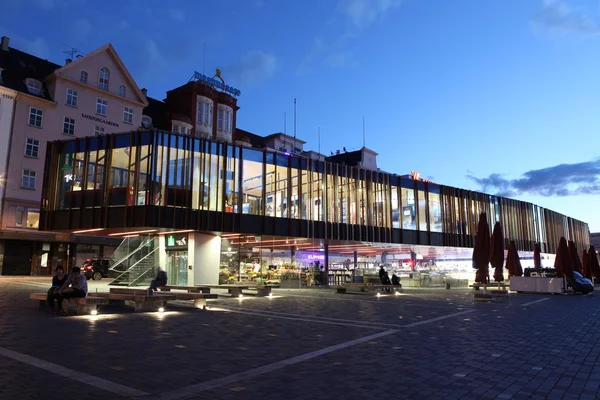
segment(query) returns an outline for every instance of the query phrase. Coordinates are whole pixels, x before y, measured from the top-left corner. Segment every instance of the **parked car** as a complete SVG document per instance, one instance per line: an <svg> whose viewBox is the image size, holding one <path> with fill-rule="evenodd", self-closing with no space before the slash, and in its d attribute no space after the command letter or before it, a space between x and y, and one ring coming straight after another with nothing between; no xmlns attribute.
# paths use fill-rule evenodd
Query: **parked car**
<svg viewBox="0 0 600 400"><path fill-rule="evenodd" d="M587 294L594 291L594 286L592 282L588 279L584 277L579 273L574 271L573 273L573 277L568 279L569 284L573 288L574 292L580 292L583 294Z"/></svg>
<svg viewBox="0 0 600 400"><path fill-rule="evenodd" d="M92 260L88 259L81 267L83 273L87 280L93 279L94 280L101 280L101 279L109 276L110 260L106 259L96 259Z"/></svg>

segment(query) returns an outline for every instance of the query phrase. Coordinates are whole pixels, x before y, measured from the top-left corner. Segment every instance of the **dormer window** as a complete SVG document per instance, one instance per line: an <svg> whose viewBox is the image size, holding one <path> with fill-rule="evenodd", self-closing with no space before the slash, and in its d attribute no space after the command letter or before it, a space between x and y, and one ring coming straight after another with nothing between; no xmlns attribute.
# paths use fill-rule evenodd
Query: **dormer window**
<svg viewBox="0 0 600 400"><path fill-rule="evenodd" d="M152 126L152 118L148 116L143 116L142 119L142 126L145 128L151 128Z"/></svg>
<svg viewBox="0 0 600 400"><path fill-rule="evenodd" d="M151 128L152 126L152 121L151 117L147 116L142 116L142 127L145 128Z"/></svg>
<svg viewBox="0 0 600 400"><path fill-rule="evenodd" d="M105 67L102 67L99 72L99 78L98 87L105 90L108 90L109 80L110 74L109 70Z"/></svg>
<svg viewBox="0 0 600 400"><path fill-rule="evenodd" d="M219 105L217 119L217 129L221 131L230 132L232 131L232 110L229 106Z"/></svg>
<svg viewBox="0 0 600 400"><path fill-rule="evenodd" d="M29 78L25 80L27 81L26 82L29 93L36 95L41 95L42 93L42 85L40 81L33 79Z"/></svg>
<svg viewBox="0 0 600 400"><path fill-rule="evenodd" d="M88 80L88 73L85 71L81 71L80 76L80 82L83 83L87 84Z"/></svg>
<svg viewBox="0 0 600 400"><path fill-rule="evenodd" d="M123 97L125 97L126 91L126 89L124 85L121 85L119 89L119 95Z"/></svg>

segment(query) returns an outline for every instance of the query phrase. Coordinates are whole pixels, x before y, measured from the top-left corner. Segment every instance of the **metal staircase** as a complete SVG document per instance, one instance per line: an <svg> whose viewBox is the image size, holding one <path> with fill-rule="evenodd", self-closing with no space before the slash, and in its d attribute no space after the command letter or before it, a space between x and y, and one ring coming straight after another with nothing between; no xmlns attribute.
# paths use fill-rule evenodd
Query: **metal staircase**
<svg viewBox="0 0 600 400"><path fill-rule="evenodd" d="M109 284L115 286L139 286L148 285L155 275L155 267L158 263L159 248L157 237L147 237L126 238L115 252L115 258L118 260L112 265L110 269L118 274Z"/></svg>

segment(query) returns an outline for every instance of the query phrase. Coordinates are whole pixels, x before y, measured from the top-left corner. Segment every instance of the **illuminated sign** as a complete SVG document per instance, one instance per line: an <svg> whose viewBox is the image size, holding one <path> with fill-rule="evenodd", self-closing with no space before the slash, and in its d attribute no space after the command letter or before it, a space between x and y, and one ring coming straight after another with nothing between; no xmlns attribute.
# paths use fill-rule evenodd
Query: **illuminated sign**
<svg viewBox="0 0 600 400"><path fill-rule="evenodd" d="M216 72L215 77L210 78L205 75L198 72L194 72L193 79L200 82L234 96L241 96L241 91L226 84L221 76L221 70L217 68Z"/></svg>
<svg viewBox="0 0 600 400"><path fill-rule="evenodd" d="M423 178L420 178L420 173L415 171L411 171L411 175L413 180L415 180L429 183L436 184L438 183L429 180Z"/></svg>
<svg viewBox="0 0 600 400"><path fill-rule="evenodd" d="M324 261L325 259L325 255L319 254L308 254L307 257L308 260L319 260Z"/></svg>
<svg viewBox="0 0 600 400"><path fill-rule="evenodd" d="M166 239L167 239L166 247L187 247L187 234L186 234L178 237L177 237L173 235L168 235Z"/></svg>

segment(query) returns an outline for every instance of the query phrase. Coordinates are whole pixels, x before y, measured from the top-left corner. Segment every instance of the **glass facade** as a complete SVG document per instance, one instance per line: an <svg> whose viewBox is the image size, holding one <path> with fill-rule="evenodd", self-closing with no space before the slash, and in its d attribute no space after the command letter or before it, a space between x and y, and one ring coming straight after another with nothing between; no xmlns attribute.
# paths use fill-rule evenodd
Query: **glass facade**
<svg viewBox="0 0 600 400"><path fill-rule="evenodd" d="M121 227L148 226L166 228L189 228L205 231L262 234L286 229L284 236L316 239L364 241L444 246L472 247L479 212L486 211L491 227L496 220L503 223L506 239L516 241L519 250L531 251L535 242L541 242L543 252L552 253L561 236L576 242L578 248L584 248L589 242L587 224L528 203L450 187L376 171L304 158L297 156L164 132L140 131L128 133L52 142L47 153L42 213L40 224L42 230L79 229L107 227L107 219L97 218L99 208L116 217L110 219L110 224ZM161 214L137 223L132 215L145 211L142 206L159 207ZM125 212L110 211L125 208Z"/></svg>

